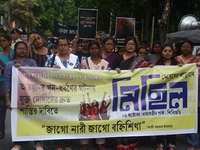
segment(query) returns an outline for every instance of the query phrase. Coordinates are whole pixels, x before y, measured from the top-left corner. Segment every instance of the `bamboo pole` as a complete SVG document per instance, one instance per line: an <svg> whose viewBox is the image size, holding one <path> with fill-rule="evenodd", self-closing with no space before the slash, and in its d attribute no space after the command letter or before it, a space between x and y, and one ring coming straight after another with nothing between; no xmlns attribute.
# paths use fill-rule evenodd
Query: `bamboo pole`
<svg viewBox="0 0 200 150"><path fill-rule="evenodd" d="M151 48L153 46L153 42L154 34L154 26L155 20L155 16L153 16L152 21L152 26L151 39Z"/></svg>

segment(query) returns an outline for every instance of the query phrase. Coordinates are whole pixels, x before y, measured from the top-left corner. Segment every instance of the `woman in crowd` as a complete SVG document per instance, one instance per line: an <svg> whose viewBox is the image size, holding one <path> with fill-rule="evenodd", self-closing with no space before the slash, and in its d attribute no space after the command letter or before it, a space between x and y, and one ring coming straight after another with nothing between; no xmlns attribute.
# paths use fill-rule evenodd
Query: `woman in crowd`
<svg viewBox="0 0 200 150"><path fill-rule="evenodd" d="M125 48L123 47L119 47L117 53L118 56L120 56L124 54L125 52Z"/></svg>
<svg viewBox="0 0 200 150"><path fill-rule="evenodd" d="M103 41L103 51L100 58L101 58L107 61L108 62L109 62L108 68L109 67L111 70L114 61L116 57L117 59L118 55L113 53L113 49L115 48L115 41L114 39L110 37L106 37Z"/></svg>
<svg viewBox="0 0 200 150"><path fill-rule="evenodd" d="M11 105L11 90L12 84L11 86L12 80L12 68L13 66L16 67L26 66L31 67L37 67L37 66L36 62L32 59L27 58L28 54L27 45L22 41L20 41L16 43L14 47L14 55L13 59L15 59L8 64L7 65L5 69L5 85L4 94L5 92L6 105L9 110L12 110ZM21 142L16 142L14 146L11 150L20 150L21 148ZM43 150L43 149L40 143L38 142L37 141L35 148L37 150Z"/></svg>
<svg viewBox="0 0 200 150"><path fill-rule="evenodd" d="M6 112L7 108L5 104L4 89L4 71L6 66L9 62L13 60L13 57L14 51L15 50L11 49L11 40L10 36L6 34L2 34L1 36L0 34L0 45L3 49L4 50L0 52L0 67L1 71L0 78L0 138L3 138L5 133L4 134L5 126L5 122Z"/></svg>
<svg viewBox="0 0 200 150"><path fill-rule="evenodd" d="M89 49L88 51L88 46L90 41L87 39L83 39L81 40L82 50L79 50L79 44L81 44L77 42L80 42L80 35L77 34L75 37L75 39L73 47L72 54L73 54L77 55L80 63L81 63L81 61L90 56Z"/></svg>
<svg viewBox="0 0 200 150"><path fill-rule="evenodd" d="M128 37L125 42L125 50L126 50L124 54L122 56L118 56L115 60L113 64L113 65L112 69L117 71L120 72L120 70L131 70L139 68L148 67L148 64L142 57L138 56L135 55L135 52L137 48L136 41L134 37Z"/></svg>
<svg viewBox="0 0 200 150"><path fill-rule="evenodd" d="M125 41L125 52L122 56L118 56L115 60L112 69L117 71L119 74L121 71L122 70L133 70L139 68L148 67L148 63L141 57L140 56L136 56L135 54L136 48L137 50L136 39L133 37L128 37ZM132 138L132 137L130 138L118 138L117 141L117 149L118 149L122 146L126 147L131 148L134 150L137 150L138 142L137 138Z"/></svg>
<svg viewBox="0 0 200 150"><path fill-rule="evenodd" d="M90 57L87 59L82 61L81 65L81 69L85 69L100 70L105 70L109 67L108 66L109 63L103 59L101 59L98 57L100 53L100 47L99 42L95 41L91 41L88 46L88 47L91 57ZM95 120L99 119L102 120L100 112L100 109L98 107L98 102L96 101L91 102L90 100L91 113L91 120ZM105 143L105 139L103 138L100 138L96 139L96 145L99 150L105 150L104 146L102 145ZM88 146L89 139L81 139L80 141L82 145L81 150L87 150ZM90 101L89 94L89 92L88 94L88 98Z"/></svg>
<svg viewBox="0 0 200 150"><path fill-rule="evenodd" d="M32 31L30 34L29 39L27 44L29 52L29 58L34 59L38 65L39 67L43 67L49 55L51 54L46 47L43 46L43 39L42 35L38 32L36 31ZM33 45L33 46L30 45L34 44Z"/></svg>
<svg viewBox="0 0 200 150"><path fill-rule="evenodd" d="M192 54L193 45L191 41L188 40L184 41L183 41L181 45L181 53L183 54L176 57L174 58L181 63L183 65L192 63L196 63L197 61L197 56L193 55Z"/></svg>
<svg viewBox="0 0 200 150"><path fill-rule="evenodd" d="M50 44L48 47L48 53L53 54L57 54L58 51L57 48L56 44Z"/></svg>
<svg viewBox="0 0 200 150"><path fill-rule="evenodd" d="M69 47L67 38L64 36L62 36L58 38L57 43L58 53L55 55L53 55L53 54L49 56L46 62L44 67L53 67L53 66L61 68L76 69L77 69L81 66L80 65L79 61L78 56L77 56L73 54L69 54L68 51Z"/></svg>
<svg viewBox="0 0 200 150"><path fill-rule="evenodd" d="M163 45L161 52L160 59L154 64L157 65L163 65L167 66L174 65L178 65L179 63L178 61L174 59L174 54L172 46L169 44L167 43ZM176 139L176 135L168 135L166 136L167 144L167 149L170 150L175 150ZM156 150L163 150L164 144L164 138L166 137L162 136L156 136L156 140L157 146Z"/></svg>
<svg viewBox="0 0 200 150"><path fill-rule="evenodd" d="M100 70L106 70L108 68L108 64L109 64L106 60L102 59L99 58L100 50L100 46L98 42L96 41L91 41L88 47L89 48L89 52L91 56L90 58L89 56L89 58L82 61L81 65L81 69L85 69Z"/></svg>
<svg viewBox="0 0 200 150"><path fill-rule="evenodd" d="M174 56L175 57L181 55L181 46L180 48L181 42L174 42L172 46L173 46Z"/></svg>
<svg viewBox="0 0 200 150"><path fill-rule="evenodd" d="M68 53L69 49L69 45L68 40L65 36L60 36L57 41L57 45L58 53L53 55L53 54L49 56L46 62L44 67L51 67L65 69L63 68L72 69L76 69L80 68L80 64L79 61L78 56L74 55L75 54L70 54ZM57 140L56 142L55 140L56 150L63 150L62 145L64 145L64 150L71 150L72 148L72 140Z"/></svg>
<svg viewBox="0 0 200 150"><path fill-rule="evenodd" d="M153 63L157 61L158 61L158 60L160 57L160 52L162 47L160 42L159 41L155 41L153 44L151 51L151 55L150 53L147 57L147 61L151 63Z"/></svg>
<svg viewBox="0 0 200 150"><path fill-rule="evenodd" d="M137 52L138 56L142 57L145 61L146 60L148 55L147 49L144 47L140 47Z"/></svg>

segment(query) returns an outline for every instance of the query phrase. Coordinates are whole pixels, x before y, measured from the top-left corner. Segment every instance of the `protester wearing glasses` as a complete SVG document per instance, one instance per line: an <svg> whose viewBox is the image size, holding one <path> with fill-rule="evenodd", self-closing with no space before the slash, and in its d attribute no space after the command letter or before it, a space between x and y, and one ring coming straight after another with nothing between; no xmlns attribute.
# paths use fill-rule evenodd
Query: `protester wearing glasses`
<svg viewBox="0 0 200 150"><path fill-rule="evenodd" d="M109 62L108 68L110 68L111 70L114 61L116 57L117 59L118 55L113 53L113 51L115 47L115 41L114 39L110 37L106 37L103 41L103 51L100 57L101 58L107 61L108 62Z"/></svg>
<svg viewBox="0 0 200 150"><path fill-rule="evenodd" d="M37 67L37 62L36 64L35 60L27 58L28 54L27 45L22 41L20 41L16 43L14 47L14 55L13 59L15 59L12 61L6 66L5 71L5 83L4 81L5 86L4 90L6 102L6 105L9 110L12 110L11 105L11 96L12 78L12 67L22 67L20 66L27 67ZM23 142L16 142L15 141L14 146L11 150L20 150ZM42 146L41 146L40 142L36 142L35 149L38 150L43 150ZM15 100L17 100L16 98Z"/></svg>
<svg viewBox="0 0 200 150"><path fill-rule="evenodd" d="M197 61L197 57L194 55L192 55L192 51L193 45L191 41L188 40L184 41L183 41L181 45L181 49L182 55L180 55L174 58L182 64L185 65L185 64L196 63Z"/></svg>

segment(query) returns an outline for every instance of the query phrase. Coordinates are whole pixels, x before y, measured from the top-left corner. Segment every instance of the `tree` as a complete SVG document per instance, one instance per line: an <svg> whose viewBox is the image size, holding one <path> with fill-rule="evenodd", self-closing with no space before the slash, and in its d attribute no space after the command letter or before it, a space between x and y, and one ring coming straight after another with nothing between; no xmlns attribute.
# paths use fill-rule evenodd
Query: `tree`
<svg viewBox="0 0 200 150"><path fill-rule="evenodd" d="M171 11L172 3L173 5L173 0L165 0L164 7L160 22L160 42L163 44L165 41L167 33L168 35L169 29L169 20Z"/></svg>
<svg viewBox="0 0 200 150"><path fill-rule="evenodd" d="M12 21L16 21L16 23L21 25L23 27L35 27L40 24L39 23L38 18L34 16L33 10L37 5L37 0L28 0L30 1L22 0L12 0L5 2L3 5L4 10L10 19Z"/></svg>

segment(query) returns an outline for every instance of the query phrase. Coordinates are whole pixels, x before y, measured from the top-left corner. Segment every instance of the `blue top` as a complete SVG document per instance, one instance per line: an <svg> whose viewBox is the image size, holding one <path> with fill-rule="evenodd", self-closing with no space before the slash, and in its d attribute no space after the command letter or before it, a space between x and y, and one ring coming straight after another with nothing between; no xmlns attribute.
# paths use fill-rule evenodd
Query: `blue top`
<svg viewBox="0 0 200 150"><path fill-rule="evenodd" d="M12 61L8 64L7 65L4 72L5 75L4 80L5 78L4 85L4 92L5 94L9 92L10 94L11 92L11 87L12 79L11 81L12 77L12 66L13 66L18 63L19 64L20 64L23 66L28 67L38 67L38 66L35 60L27 58L24 62L22 65L21 63L22 62L17 62L16 60Z"/></svg>
<svg viewBox="0 0 200 150"><path fill-rule="evenodd" d="M4 54L0 53L0 67L3 68L4 67L13 60L14 50L13 48L10 52L10 55L9 56L3 55ZM0 77L0 82L3 82L4 80L4 73L2 73Z"/></svg>

